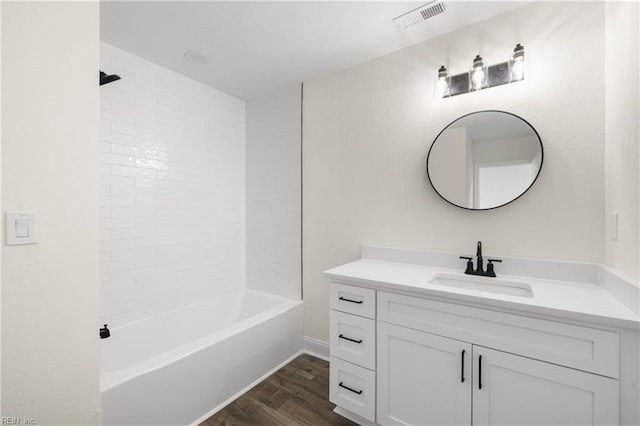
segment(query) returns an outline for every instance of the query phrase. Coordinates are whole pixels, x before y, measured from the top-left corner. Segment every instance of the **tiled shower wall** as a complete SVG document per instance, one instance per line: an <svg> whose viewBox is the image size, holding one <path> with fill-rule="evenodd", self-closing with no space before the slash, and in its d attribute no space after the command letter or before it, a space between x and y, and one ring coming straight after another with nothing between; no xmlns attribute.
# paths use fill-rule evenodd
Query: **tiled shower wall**
<svg viewBox="0 0 640 426"><path fill-rule="evenodd" d="M109 45L101 43L101 70L117 74L123 79L101 87L101 320L116 326L184 305L245 287L245 105L242 101Z"/></svg>

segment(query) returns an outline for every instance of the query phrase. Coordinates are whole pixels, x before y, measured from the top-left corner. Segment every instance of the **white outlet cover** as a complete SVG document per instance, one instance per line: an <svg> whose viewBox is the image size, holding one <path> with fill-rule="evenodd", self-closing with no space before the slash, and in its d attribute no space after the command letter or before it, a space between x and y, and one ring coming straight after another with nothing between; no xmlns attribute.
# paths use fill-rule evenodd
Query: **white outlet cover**
<svg viewBox="0 0 640 426"><path fill-rule="evenodd" d="M36 212L6 212L5 217L5 242L7 246L14 245L35 244L37 243Z"/></svg>

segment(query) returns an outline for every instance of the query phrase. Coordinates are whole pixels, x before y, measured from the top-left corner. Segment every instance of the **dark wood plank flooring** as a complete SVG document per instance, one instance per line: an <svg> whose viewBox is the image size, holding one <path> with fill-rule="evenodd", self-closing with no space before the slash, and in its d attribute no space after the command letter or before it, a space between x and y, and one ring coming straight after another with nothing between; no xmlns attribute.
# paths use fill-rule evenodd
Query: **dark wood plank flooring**
<svg viewBox="0 0 640 426"><path fill-rule="evenodd" d="M354 423L332 412L335 405L329 402L329 363L308 355L301 355L283 367L226 407L203 422L200 426L246 426L311 425L315 426L328 425L350 426Z"/></svg>

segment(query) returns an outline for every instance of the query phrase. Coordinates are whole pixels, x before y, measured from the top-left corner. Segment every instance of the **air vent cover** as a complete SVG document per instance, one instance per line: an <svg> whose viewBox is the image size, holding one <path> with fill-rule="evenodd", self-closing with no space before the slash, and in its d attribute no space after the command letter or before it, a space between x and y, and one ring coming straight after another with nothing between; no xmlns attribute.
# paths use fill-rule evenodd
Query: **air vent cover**
<svg viewBox="0 0 640 426"><path fill-rule="evenodd" d="M432 2L429 3L393 19L393 21L401 32L406 30L426 20L444 12L446 9L446 4L441 2L439 3Z"/></svg>

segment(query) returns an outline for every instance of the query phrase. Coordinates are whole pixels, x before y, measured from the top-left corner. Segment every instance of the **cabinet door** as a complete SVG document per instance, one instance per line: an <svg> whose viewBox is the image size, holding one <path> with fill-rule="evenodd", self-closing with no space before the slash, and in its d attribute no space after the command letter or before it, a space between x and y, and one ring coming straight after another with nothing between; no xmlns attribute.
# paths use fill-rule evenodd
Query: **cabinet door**
<svg viewBox="0 0 640 426"><path fill-rule="evenodd" d="M473 425L618 425L618 381L605 377L481 347L473 346L474 370L473 397Z"/></svg>
<svg viewBox="0 0 640 426"><path fill-rule="evenodd" d="M393 424L420 425L471 425L471 395L472 391L471 344L381 322L378 322L377 405L377 422L382 425Z"/></svg>

